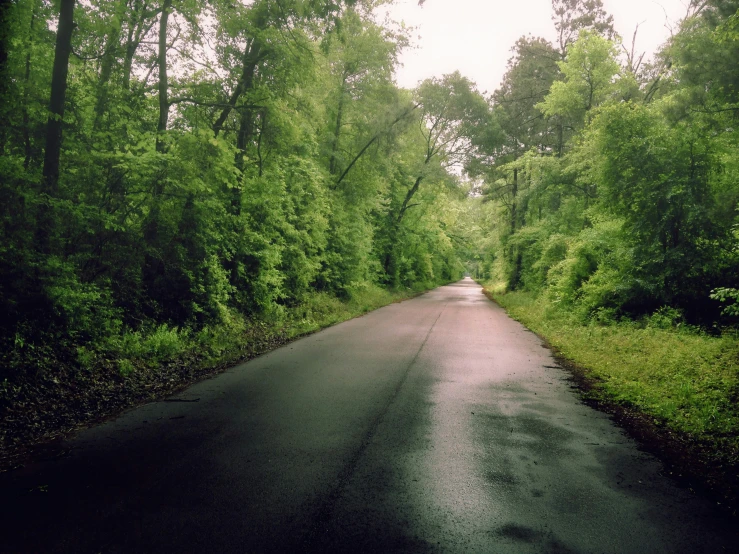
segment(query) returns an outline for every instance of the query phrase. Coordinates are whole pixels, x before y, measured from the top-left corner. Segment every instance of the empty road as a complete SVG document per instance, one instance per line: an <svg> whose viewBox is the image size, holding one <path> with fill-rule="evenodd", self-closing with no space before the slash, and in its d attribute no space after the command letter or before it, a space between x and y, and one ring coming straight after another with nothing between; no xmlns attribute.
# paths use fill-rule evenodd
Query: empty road
<svg viewBox="0 0 739 554"><path fill-rule="evenodd" d="M108 423L80 433L62 446L70 452L60 459L44 461L1 475L0 552L266 552L715 553L736 551L739 543L731 523L721 519L707 502L694 497L660 474L661 466L604 415L581 403L563 371L538 339L484 297L479 286L467 279L311 335L203 382L170 399L137 408Z"/></svg>

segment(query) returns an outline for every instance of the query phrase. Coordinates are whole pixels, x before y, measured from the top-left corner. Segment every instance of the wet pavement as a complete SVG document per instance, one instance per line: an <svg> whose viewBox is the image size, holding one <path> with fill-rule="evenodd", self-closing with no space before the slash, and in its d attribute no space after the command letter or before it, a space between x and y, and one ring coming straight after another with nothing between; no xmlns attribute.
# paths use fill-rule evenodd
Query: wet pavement
<svg viewBox="0 0 739 554"><path fill-rule="evenodd" d="M60 445L67 455L1 475L0 552L289 552L690 553L739 552L736 526L705 500L695 497L661 474L661 463L635 445L608 417L581 403L569 380L539 339L485 298L477 284L467 279L400 304L394 304L302 339L191 388L167 400L143 406Z"/></svg>

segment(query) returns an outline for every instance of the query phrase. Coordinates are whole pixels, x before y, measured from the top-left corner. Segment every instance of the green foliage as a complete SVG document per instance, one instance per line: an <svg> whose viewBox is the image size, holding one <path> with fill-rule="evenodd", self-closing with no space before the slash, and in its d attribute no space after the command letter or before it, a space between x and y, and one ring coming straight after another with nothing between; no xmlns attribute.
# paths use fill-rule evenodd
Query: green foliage
<svg viewBox="0 0 739 554"><path fill-rule="evenodd" d="M506 136L502 138L493 131L488 133L488 150L496 153L498 158L503 156L515 158L519 152L527 152L534 148L541 150L556 148L558 139L555 129L536 107L542 102L555 81L560 77L560 70L557 62L558 54L550 43L541 38L521 37L513 48L514 56L508 63L508 68L500 88L493 93L496 121Z"/></svg>
<svg viewBox="0 0 739 554"><path fill-rule="evenodd" d="M549 116L564 116L580 122L588 111L600 105L613 96L614 90L614 79L620 69L617 59L616 46L610 41L594 33L583 31L577 41L568 49L566 59L558 63L564 80L554 82L545 100L536 107Z"/></svg>
<svg viewBox="0 0 739 554"><path fill-rule="evenodd" d="M647 318L646 327L656 329L670 329L679 327L684 321L683 313L679 310L667 306L663 306Z"/></svg>
<svg viewBox="0 0 739 554"><path fill-rule="evenodd" d="M739 316L739 289L733 288L721 287L711 291L710 298L718 301L727 304L723 309L722 313L729 316Z"/></svg>
<svg viewBox="0 0 739 554"><path fill-rule="evenodd" d="M554 27L557 33L560 50L563 56L570 44L574 42L583 30L589 30L612 40L616 34L613 28L613 17L605 11L602 0L552 0L552 6Z"/></svg>
<svg viewBox="0 0 739 554"><path fill-rule="evenodd" d="M626 66L621 68L609 21L598 2L590 3L593 13L586 13L584 2L570 0L555 3L555 20L563 50L558 73L551 70L553 46L543 40L529 37L518 40L502 88L493 95L494 115L507 136L475 160L474 173L486 179L480 189L488 206L476 214L481 222L476 257L483 276L508 288L533 291L580 320L607 324L623 318L649 316L652 325L666 325L665 310L677 310L683 322L715 330L736 323L732 296L712 291L735 290L739 284L739 251L736 233L739 201L739 144L736 129L736 71L729 61L737 58L733 38L737 5L733 0L708 2L701 11L684 22L651 67L643 68L634 52L627 53ZM537 92L537 85L547 85L548 92Z"/></svg>
<svg viewBox="0 0 739 554"><path fill-rule="evenodd" d="M427 115L453 107L448 118L464 148L490 110L471 82L457 75L414 92L398 89L392 78L401 52L409 43L406 30L378 25L371 11L383 2L311 0L197 3L173 2L165 21L160 7L118 0L106 3L74 3L73 48L62 83L65 95L58 180L47 179L44 147L60 117L48 114L51 84L59 5L33 1L14 2L2 16L12 24L0 39L11 46L0 89L0 308L6 316L0 324L1 378L14 382L43 374L58 362L93 372L112 363L123 376L196 355L218 361L243 351L244 336L260 336L260 325L286 326L298 333L391 301L377 286L392 284L417 290L458 276L462 268L445 229L454 222L443 214L447 201L460 202L461 186L444 164L464 158L460 149L438 149L426 161L423 154L429 143L419 125ZM160 33L167 33L167 56L160 56ZM425 185L407 196L419 174ZM388 253L399 260L388 273ZM425 116L413 97L427 105ZM402 205L409 217L398 217Z"/></svg>

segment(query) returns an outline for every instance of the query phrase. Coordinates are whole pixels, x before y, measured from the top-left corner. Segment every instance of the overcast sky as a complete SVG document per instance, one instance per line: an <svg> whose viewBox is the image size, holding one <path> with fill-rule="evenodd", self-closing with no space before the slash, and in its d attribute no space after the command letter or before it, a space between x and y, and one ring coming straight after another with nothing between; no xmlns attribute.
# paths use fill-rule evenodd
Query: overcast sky
<svg viewBox="0 0 739 554"><path fill-rule="evenodd" d="M398 85L411 89L421 80L457 70L477 83L481 91L493 92L498 86L505 72L507 62L511 55L510 49L520 36L527 34L554 39L554 29L551 19L551 0L427 0L422 8L416 0L397 0L396 5L381 9L380 13L389 12L390 17L417 28L413 34L417 48L407 50L401 59L402 65L397 74ZM605 9L614 16L615 28L629 46L636 25L640 24L636 49L652 54L670 35L669 27L685 15L687 0L604 0Z"/></svg>

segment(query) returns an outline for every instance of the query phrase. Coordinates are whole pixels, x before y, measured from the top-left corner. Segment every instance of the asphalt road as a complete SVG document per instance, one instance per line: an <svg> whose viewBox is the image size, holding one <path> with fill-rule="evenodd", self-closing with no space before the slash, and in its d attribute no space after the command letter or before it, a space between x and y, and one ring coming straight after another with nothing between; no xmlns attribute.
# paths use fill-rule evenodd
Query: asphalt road
<svg viewBox="0 0 739 554"><path fill-rule="evenodd" d="M193 387L175 397L136 409L106 424L81 432L65 445L68 455L1 475L0 552L282 552L715 553L739 551L736 530L709 505L662 476L660 463L637 447L608 417L580 403L568 380L541 341L484 297L479 286L467 279L403 303L392 305L300 340Z"/></svg>

